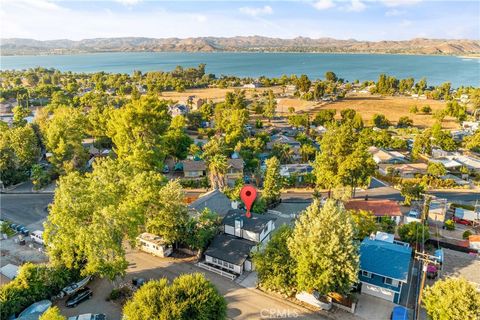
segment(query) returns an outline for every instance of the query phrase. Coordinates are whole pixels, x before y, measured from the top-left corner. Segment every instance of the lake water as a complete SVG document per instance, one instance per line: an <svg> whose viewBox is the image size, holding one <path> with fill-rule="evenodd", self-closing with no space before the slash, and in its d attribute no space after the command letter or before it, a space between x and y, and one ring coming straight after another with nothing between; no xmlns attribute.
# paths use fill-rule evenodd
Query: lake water
<svg viewBox="0 0 480 320"><path fill-rule="evenodd" d="M174 69L178 65L185 67L195 66L201 63L206 63L206 72L218 75L234 75L244 77L258 77L263 75L269 77L277 77L283 74L306 74L312 79L323 78L325 71L334 71L338 77L351 81L356 80L376 80L381 72L400 78L413 77L417 80L423 77L427 78L428 84L435 85L449 81L455 87L463 85L480 86L480 59L469 59L452 56L377 55L371 54L331 54L309 53L210 53L130 52L128 53L101 53L66 55L28 56L10 56L0 57L1 70L18 69L25 69L38 66L58 69L62 71L83 72L93 72L102 71L116 73L130 73L134 70L148 71L157 70L167 71Z"/></svg>

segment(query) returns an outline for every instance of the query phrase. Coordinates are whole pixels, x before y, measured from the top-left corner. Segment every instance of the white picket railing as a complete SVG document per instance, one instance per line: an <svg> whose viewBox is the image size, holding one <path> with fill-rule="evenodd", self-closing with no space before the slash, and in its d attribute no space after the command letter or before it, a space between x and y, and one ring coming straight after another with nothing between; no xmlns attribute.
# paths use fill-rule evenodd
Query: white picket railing
<svg viewBox="0 0 480 320"><path fill-rule="evenodd" d="M226 272L216 268L204 263L200 262L196 264L202 268L210 271L225 277L233 281L236 277L236 275Z"/></svg>

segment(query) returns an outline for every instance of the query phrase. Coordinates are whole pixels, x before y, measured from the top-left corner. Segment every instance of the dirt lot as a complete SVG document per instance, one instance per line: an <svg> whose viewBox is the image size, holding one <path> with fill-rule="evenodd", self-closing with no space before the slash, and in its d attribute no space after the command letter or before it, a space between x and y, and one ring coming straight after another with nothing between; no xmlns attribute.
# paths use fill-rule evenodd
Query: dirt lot
<svg viewBox="0 0 480 320"><path fill-rule="evenodd" d="M205 89L189 89L184 92L163 92L162 95L165 99L177 100L181 102L185 102L189 96L194 96L197 98L212 100L215 102L223 101L227 92L231 92L235 90L235 88L229 88L225 89L217 88L207 88ZM261 94L264 90L272 89L276 93L280 93L282 89L279 87L262 88L252 89L248 89L240 87L237 89L245 90L247 98L251 98L254 94Z"/></svg>

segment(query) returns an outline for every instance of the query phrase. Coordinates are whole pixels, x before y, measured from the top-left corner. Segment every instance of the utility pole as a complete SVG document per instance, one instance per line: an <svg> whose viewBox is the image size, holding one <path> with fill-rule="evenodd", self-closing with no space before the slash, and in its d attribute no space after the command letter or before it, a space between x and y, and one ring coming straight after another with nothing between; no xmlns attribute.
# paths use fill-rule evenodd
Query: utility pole
<svg viewBox="0 0 480 320"><path fill-rule="evenodd" d="M419 261L421 266L422 266L422 276L420 286L418 293L418 297L416 306L416 310L414 319L418 319L421 305L423 289L424 289L425 281L428 265L432 264L436 266L439 266L440 264L436 258L435 256L432 256L423 252L415 252L415 257L413 258Z"/></svg>

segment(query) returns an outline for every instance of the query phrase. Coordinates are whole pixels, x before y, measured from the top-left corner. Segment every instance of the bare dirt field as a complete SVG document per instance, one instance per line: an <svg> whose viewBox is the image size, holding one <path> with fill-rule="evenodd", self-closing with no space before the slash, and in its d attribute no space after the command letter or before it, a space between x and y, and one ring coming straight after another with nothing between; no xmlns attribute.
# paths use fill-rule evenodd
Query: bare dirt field
<svg viewBox="0 0 480 320"><path fill-rule="evenodd" d="M387 97L368 95L352 95L335 102L323 103L316 105L312 102L304 103L301 99L297 104L290 102L291 105L295 107L296 111L305 111L310 113L314 113L321 109L333 109L337 110L337 117L340 117L340 111L349 108L353 109L360 113L364 121L369 124L374 114L384 114L391 122L396 123L400 117L407 116L413 120L415 126L422 127L431 127L436 121L431 114L413 114L409 112L410 107L416 106L420 109L423 105L429 105L432 109L432 113L438 110L445 108L445 102L434 100L416 100L406 97ZM458 123L452 118L447 117L442 123L442 126L447 129L454 129L459 127Z"/></svg>
<svg viewBox="0 0 480 320"><path fill-rule="evenodd" d="M256 94L261 94L263 91L271 89L276 93L281 93L282 89L279 87L257 88L255 89L239 87L237 88L228 88L224 89L220 88L191 89L185 90L185 92L163 92L161 96L167 99L177 100L180 102L186 102L189 96L195 96L196 98L200 98L210 100L217 102L224 100L225 96L227 92L232 92L236 89L245 90L246 96L248 98L250 98Z"/></svg>

